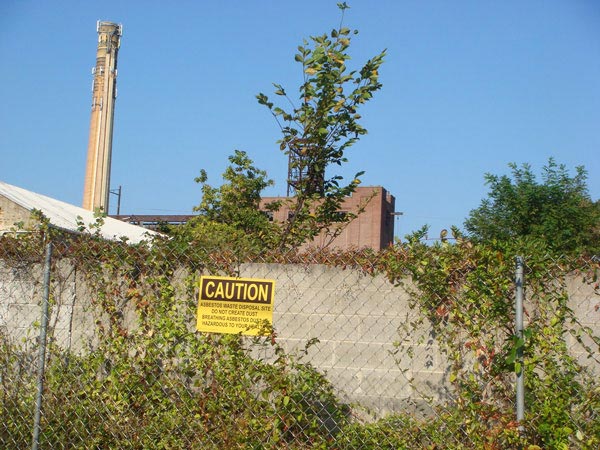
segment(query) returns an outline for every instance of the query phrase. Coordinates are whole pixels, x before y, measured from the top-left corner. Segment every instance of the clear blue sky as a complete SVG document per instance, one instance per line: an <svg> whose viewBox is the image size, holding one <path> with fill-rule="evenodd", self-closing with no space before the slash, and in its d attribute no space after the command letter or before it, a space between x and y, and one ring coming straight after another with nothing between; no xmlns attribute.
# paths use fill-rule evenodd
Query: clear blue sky
<svg viewBox="0 0 600 450"><path fill-rule="evenodd" d="M0 5L0 180L77 205L81 204L90 113L92 76L97 38L97 19L123 23L124 33L120 54L113 154L112 188L123 185L122 214L187 213L200 201L200 187L193 181L201 168L207 169L210 184L217 185L233 149L242 149L277 182L265 195L285 195L287 163L275 142L280 137L276 123L265 108L255 102L257 92L272 93L274 81L293 93L301 81L301 68L293 56L303 38L328 31L340 22L335 0L273 1L57 1L1 0ZM486 1L350 0L344 23L360 31L349 50L356 66L386 47L389 53L380 74L383 88L361 113L369 133L348 152L349 164L339 173L347 178L364 169L363 185L382 185L396 197L396 210L405 214L396 221L396 234L401 237L427 223L431 225L431 237L453 224L461 225L471 209L477 207L487 191L483 173L508 174L508 162L531 163L537 170L552 156L570 168L583 164L588 169L591 198L600 198L600 2L593 0ZM112 196L111 214L117 199Z"/></svg>

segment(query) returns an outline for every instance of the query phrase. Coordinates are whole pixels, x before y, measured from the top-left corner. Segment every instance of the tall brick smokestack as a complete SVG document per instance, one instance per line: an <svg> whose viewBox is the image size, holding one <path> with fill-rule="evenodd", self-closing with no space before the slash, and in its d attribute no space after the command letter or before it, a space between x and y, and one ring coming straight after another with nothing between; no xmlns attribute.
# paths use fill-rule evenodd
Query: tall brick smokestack
<svg viewBox="0 0 600 450"><path fill-rule="evenodd" d="M117 58L122 32L122 26L116 23L99 21L97 24L98 42L96 61L96 65L93 70L94 78L89 140L82 208L94 211L99 209L104 213L108 213L109 201L112 142L115 100L116 96Z"/></svg>

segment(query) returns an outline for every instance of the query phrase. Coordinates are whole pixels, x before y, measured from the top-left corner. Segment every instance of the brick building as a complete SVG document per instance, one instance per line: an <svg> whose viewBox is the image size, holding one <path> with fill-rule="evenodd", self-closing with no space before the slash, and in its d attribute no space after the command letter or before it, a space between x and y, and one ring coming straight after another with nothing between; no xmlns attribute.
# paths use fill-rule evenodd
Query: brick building
<svg viewBox="0 0 600 450"><path fill-rule="evenodd" d="M358 187L352 196L348 197L344 202L340 213L356 213L362 206L365 210L348 224L329 246L338 249L358 249L367 247L376 250L380 250L394 243L394 230L395 198L381 186L374 187ZM289 218L291 202L285 204L286 197L266 197L261 200L261 206L274 201L283 200L281 208L269 215L275 222L284 222ZM313 245L320 247L326 244L326 237L322 235L315 239Z"/></svg>

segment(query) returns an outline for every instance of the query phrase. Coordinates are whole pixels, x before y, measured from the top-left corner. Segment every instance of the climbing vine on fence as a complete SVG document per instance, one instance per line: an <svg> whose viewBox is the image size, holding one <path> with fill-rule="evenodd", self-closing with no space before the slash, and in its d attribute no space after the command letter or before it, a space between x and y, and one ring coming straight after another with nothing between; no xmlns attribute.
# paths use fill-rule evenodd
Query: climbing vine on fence
<svg viewBox="0 0 600 450"><path fill-rule="evenodd" d="M421 323L430 323L437 344L448 359L446 376L449 388L446 398L431 399L431 415L424 417L407 412L364 424L356 417L355 406L341 403L326 375L302 360L305 351L293 355L282 350L276 329L261 337L251 339L235 335L210 335L195 332L196 280L200 273L237 275L246 255L194 247L185 248L175 240L161 240L133 246L123 242L105 242L97 236L73 236L58 234L54 236L53 286L57 286L66 273L87 285L94 319L93 339L86 350L70 350L51 339L46 374L41 446L63 445L108 448L493 448L596 448L600 443L600 387L595 377L571 353L568 342L578 342L597 363L599 342L593 331L578 323L566 293L566 281L574 279L598 295L598 261L549 257L542 247L522 243L517 247L476 245L458 235L456 241L425 245L416 236L385 251L262 253L260 262L333 265L370 274L385 274L393 284L403 284L411 294L412 307L418 312L416 322L400 324L395 358L401 361L416 357L402 342ZM0 442L17 448L29 445L30 414L35 382L33 369L35 334L20 342L0 334L2 404ZM0 238L0 261L2 266L33 273L43 262L43 241L35 234ZM514 332L514 257L520 251L526 258L526 326L524 339L517 339ZM514 413L514 381L518 363L517 350L523 350L527 393L525 422L517 424Z"/></svg>
<svg viewBox="0 0 600 450"><path fill-rule="evenodd" d="M474 244L455 231L454 244L443 241L431 246L423 244L417 233L385 256L383 266L392 282L401 283L411 280L414 306L422 312L420 322L427 320L432 325L438 342L449 359L448 379L455 391L443 407L443 414L453 411L447 422L465 442L477 443L476 447L507 448L529 445L545 448L594 448L600 444L600 387L593 373L578 363L567 343L570 335L585 348L589 357L599 362L600 339L580 324L569 303L566 284L569 279L593 286L594 295L598 297L598 261L568 259L550 255L536 243L526 241L494 245ZM527 322L523 340L514 335L514 282L515 258L517 254L526 254ZM524 423L516 423L514 413L515 373L523 369L525 374L527 414ZM519 349L524 352L524 368L516 357ZM404 331L409 333L420 323L416 323Z"/></svg>

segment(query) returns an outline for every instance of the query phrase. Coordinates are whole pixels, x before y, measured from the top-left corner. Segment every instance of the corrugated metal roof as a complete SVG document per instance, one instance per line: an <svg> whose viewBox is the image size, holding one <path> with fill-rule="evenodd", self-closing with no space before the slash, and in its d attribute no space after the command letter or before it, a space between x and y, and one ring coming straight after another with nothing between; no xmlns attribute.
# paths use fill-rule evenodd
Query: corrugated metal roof
<svg viewBox="0 0 600 450"><path fill-rule="evenodd" d="M79 223L83 222L88 230L90 225L97 223L93 212L67 203L5 183L0 180L0 195L29 211L40 210L53 226L70 231L79 232ZM159 234L153 231L108 217L103 217L104 222L99 231L103 239L116 240L126 237L130 243L138 243Z"/></svg>

